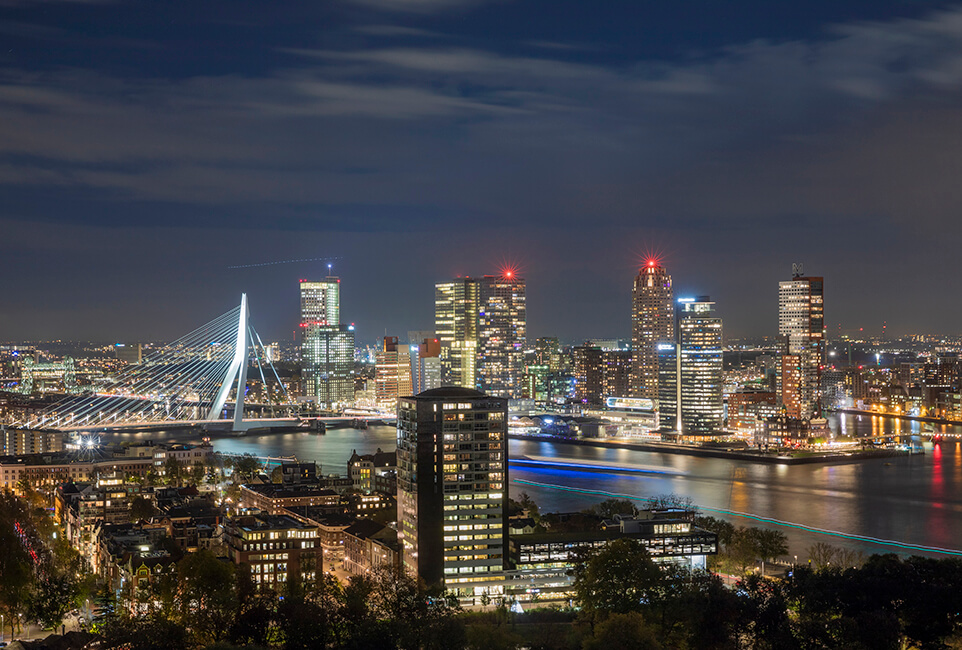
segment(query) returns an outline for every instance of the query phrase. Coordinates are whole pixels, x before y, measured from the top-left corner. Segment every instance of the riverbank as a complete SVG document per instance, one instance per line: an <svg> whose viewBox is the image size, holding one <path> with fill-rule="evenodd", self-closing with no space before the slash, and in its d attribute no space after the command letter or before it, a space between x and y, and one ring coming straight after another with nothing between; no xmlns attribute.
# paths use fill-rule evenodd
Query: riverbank
<svg viewBox="0 0 962 650"><path fill-rule="evenodd" d="M545 437L535 437L509 433L509 438L517 440L538 441L560 444L676 454L702 457L723 458L769 464L801 465L808 464L837 464L854 463L872 459L887 458L910 455L908 451L889 449L862 450L849 452L814 452L803 455L789 456L770 454L743 449L736 450L661 442L626 442L597 439L580 439Z"/></svg>
<svg viewBox="0 0 962 650"><path fill-rule="evenodd" d="M944 426L962 426L962 421L930 416L918 416L903 414L895 414L891 413L857 409L844 408L842 409L836 409L836 412L845 414L884 418L889 419L910 421L934 424Z"/></svg>

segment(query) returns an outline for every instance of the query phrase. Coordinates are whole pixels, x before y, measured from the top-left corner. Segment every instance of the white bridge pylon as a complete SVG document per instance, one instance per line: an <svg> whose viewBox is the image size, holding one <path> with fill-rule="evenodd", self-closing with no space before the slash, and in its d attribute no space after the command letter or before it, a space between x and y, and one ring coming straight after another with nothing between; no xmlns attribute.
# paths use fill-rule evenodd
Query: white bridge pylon
<svg viewBox="0 0 962 650"><path fill-rule="evenodd" d="M246 379L248 363L248 354L249 342L247 337L249 313L246 292L241 298L234 354L229 366L206 419L211 420L218 419L223 408L230 391L232 380L237 377L236 400L234 418L234 431L240 430L243 416L243 408L246 389Z"/></svg>
<svg viewBox="0 0 962 650"><path fill-rule="evenodd" d="M130 425L145 423L219 421L225 405L233 390L236 394L232 430L242 431L248 367L255 362L269 403L273 406L264 371L268 367L284 397L283 404L290 404L290 398L274 367L263 355L264 345L250 324L247 296L243 293L239 306L179 339L150 353L141 363L129 366L117 375L111 383L92 392L65 398L22 425L31 428L81 429Z"/></svg>

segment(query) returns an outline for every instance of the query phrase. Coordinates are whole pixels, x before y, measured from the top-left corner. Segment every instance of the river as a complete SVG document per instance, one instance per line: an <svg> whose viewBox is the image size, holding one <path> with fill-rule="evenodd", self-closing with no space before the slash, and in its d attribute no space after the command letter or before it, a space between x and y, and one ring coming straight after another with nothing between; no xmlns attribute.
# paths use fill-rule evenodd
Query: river
<svg viewBox="0 0 962 650"><path fill-rule="evenodd" d="M511 440L509 447L510 458L532 455L657 466L667 473L631 474L510 466L510 495L526 492L546 511L573 511L583 509L608 496L641 500L653 495L672 494L691 499L703 512L729 520L738 525L759 525L780 529L790 537L790 554L805 558L810 544L820 541L869 553L896 552L934 556L962 555L962 447L956 440L924 444L925 454L836 465L775 465L727 459L565 445L544 441ZM215 450L232 453L251 453L261 456L295 456L302 461L317 461L322 472L343 474L353 449L362 454L395 449L395 427L373 426L366 430L333 429L321 437L304 432L214 439ZM851 435L882 431L905 434L919 431L919 424L844 414L833 419L832 427ZM126 439L171 439L169 434L122 436ZM936 430L962 435L962 427L944 427Z"/></svg>

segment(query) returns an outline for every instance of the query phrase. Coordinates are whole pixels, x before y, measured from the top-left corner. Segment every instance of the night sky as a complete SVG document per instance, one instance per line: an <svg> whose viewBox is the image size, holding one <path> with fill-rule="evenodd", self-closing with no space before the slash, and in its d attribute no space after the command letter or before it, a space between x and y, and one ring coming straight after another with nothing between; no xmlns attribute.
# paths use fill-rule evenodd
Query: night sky
<svg viewBox="0 0 962 650"><path fill-rule="evenodd" d="M290 338L298 318L298 279L326 276L324 260L233 269L238 265L330 256L342 283L342 319L357 323L358 343L433 327L433 284L461 274L480 275L513 265L527 280L529 337L556 335L572 343L587 337L629 337L631 280L645 256L656 254L674 276L676 293L711 294L730 337L775 334L777 282L790 278L792 261L826 278L826 322L831 335L841 327L896 333L962 331L962 5L944 2L867 0L752 1L546 0L75 1L0 0L0 341L50 339L139 340L176 338L238 304L241 291L249 293L253 323L265 339Z"/></svg>

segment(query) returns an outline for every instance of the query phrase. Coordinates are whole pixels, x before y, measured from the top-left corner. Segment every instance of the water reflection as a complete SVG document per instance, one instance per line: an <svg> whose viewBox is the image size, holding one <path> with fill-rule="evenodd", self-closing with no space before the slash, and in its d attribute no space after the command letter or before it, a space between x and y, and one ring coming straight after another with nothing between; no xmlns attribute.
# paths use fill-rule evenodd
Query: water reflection
<svg viewBox="0 0 962 650"><path fill-rule="evenodd" d="M677 471L678 475L637 475L511 466L509 471L510 491L514 497L526 490L546 511L571 511L589 507L609 494L625 494L641 500L649 496L671 493L690 498L698 505L723 511L738 511L772 519L848 533L927 546L962 548L962 501L962 448L958 442L944 441L937 448L926 442L926 455L875 460L843 465L772 465L627 450L558 445L544 441L511 441L509 447L510 457L529 455L660 466ZM335 429L322 436L300 433L215 439L212 444L220 451L268 456L295 456L302 461L318 461L323 472L345 473L347 460L355 448L360 454L395 449L395 427L373 426L366 430ZM919 432L919 423L896 424L892 419L850 416L832 420L833 430L848 435ZM809 545L821 540L867 552L893 552L893 548L857 540L847 540L783 526L790 537L792 554L803 555ZM124 436L130 439L179 439L175 434ZM740 525L758 525L745 517L726 517ZM940 427L943 433L962 435L962 427Z"/></svg>
<svg viewBox="0 0 962 650"><path fill-rule="evenodd" d="M541 442L511 441L511 456L531 454L646 464L660 464L685 473L670 479L656 476L635 477L618 474L581 473L577 476L550 476L550 480L529 469L511 467L512 494L522 491L515 479L643 497L673 492L708 508L739 511L773 519L853 534L934 547L962 548L962 493L962 448L958 443L924 444L926 454L840 465L765 465L718 459L558 445ZM918 423L903 423L876 417L857 420L855 416L846 416L832 427L850 434L908 434L919 431ZM527 485L523 488L547 510L574 510L592 505L600 496ZM825 541L869 552L891 552L897 549L868 542L832 538L785 527L791 538L793 553L803 553L814 541ZM744 526L752 522L738 516L730 520ZM946 433L961 434L960 427L946 427Z"/></svg>

